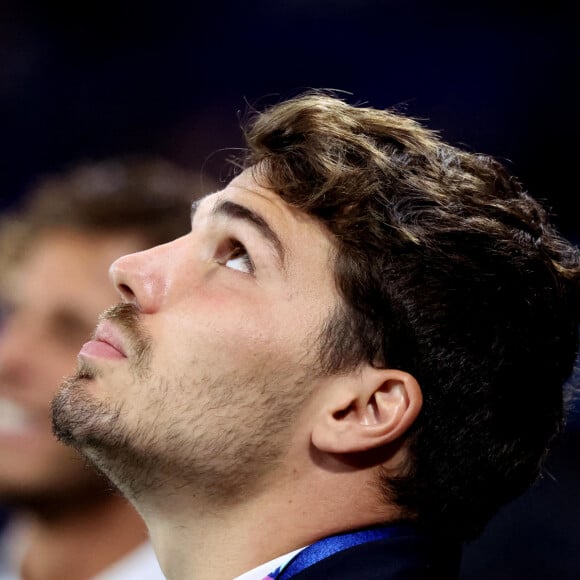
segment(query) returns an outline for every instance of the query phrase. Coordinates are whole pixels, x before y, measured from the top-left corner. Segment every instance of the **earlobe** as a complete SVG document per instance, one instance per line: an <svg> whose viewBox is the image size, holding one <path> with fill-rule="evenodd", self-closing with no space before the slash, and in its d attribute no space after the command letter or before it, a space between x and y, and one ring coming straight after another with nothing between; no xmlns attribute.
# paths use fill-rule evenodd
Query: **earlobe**
<svg viewBox="0 0 580 580"><path fill-rule="evenodd" d="M422 404L422 393L416 379L408 373L395 369L378 369L367 367L357 374L341 378L327 388L325 401L312 432L312 442L320 451L339 454L367 451L396 441L410 428L419 414Z"/></svg>

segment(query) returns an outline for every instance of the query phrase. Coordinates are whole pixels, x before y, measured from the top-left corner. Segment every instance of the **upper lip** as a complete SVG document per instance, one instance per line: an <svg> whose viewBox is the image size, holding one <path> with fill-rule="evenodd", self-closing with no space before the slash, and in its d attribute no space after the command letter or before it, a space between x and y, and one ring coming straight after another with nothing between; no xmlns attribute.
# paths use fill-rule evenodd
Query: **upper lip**
<svg viewBox="0 0 580 580"><path fill-rule="evenodd" d="M97 325L94 336L94 340L107 343L120 352L123 356L127 356L125 349L123 345L120 333L114 324L108 320L104 320Z"/></svg>

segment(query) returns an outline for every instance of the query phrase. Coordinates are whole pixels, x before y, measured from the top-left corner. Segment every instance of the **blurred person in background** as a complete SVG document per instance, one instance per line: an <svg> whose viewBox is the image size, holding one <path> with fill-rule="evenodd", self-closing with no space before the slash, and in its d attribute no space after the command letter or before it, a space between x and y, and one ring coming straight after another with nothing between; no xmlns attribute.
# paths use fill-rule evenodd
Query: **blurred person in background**
<svg viewBox="0 0 580 580"><path fill-rule="evenodd" d="M101 580L151 580L163 578L148 539L144 522L130 505L73 450L56 441L50 429L49 403L63 377L73 370L80 345L90 337L96 315L117 298L107 276L110 263L119 256L165 242L188 232L190 203L207 187L215 188L209 177L159 158L131 157L81 164L64 173L45 178L25 198L25 206L0 221L0 302L2 309L0 344L0 503L7 509L8 521L0 540L0 579L57 580L97 578Z"/></svg>

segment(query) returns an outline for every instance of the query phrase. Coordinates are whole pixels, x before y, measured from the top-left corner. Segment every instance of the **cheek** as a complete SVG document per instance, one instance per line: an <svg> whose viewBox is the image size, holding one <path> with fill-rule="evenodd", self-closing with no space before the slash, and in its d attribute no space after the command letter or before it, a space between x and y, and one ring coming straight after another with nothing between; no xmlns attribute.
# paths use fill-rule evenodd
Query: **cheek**
<svg viewBox="0 0 580 580"><path fill-rule="evenodd" d="M166 344L171 345L167 350L160 342L159 353L167 362L167 368L182 369L193 362L206 367L211 367L210 374L228 369L255 367L302 359L304 355L301 345L301 334L296 328L293 321L267 309L257 306L250 309L237 308L229 304L227 309L220 306L217 300L211 305L207 305L194 316L190 312L175 316L167 320Z"/></svg>
<svg viewBox="0 0 580 580"><path fill-rule="evenodd" d="M153 329L154 345L154 357L159 356L159 362L154 365L161 370L163 365L171 373L171 369L185 373L192 363L205 367L210 376L223 370L271 368L275 365L300 365L307 363L313 350L311 346L317 337L323 322L328 315L330 301L312 286L304 288L299 292L294 291L287 285L275 292L262 288L249 289L241 283L235 288L216 283L208 286L200 285L190 290L181 302L166 310L157 332Z"/></svg>

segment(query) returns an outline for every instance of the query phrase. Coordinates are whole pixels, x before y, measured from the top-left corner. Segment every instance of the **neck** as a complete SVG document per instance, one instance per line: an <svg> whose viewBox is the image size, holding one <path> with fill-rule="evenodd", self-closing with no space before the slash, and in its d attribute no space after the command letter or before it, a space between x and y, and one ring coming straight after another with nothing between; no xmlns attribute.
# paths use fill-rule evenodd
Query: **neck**
<svg viewBox="0 0 580 580"><path fill-rule="evenodd" d="M339 482L335 475L325 473L317 480L299 477L297 473L243 502L227 506L205 505L192 493L179 497L165 493L156 506L152 502L147 510L142 511L148 524L161 566L168 580L177 580L185 578L203 578L207 580L230 580L276 557L308 545L326 536L397 519L396 509L382 507L373 494L366 495L360 490L369 489L368 474L359 473L348 475L341 473ZM328 489L333 489L332 498L326 493ZM166 499L171 496L173 500L170 506Z"/></svg>
<svg viewBox="0 0 580 580"><path fill-rule="evenodd" d="M26 545L21 563L21 576L29 580L62 580L92 577L109 567L145 542L147 538L146 528L142 520L129 504L121 497L111 494L90 503L84 503L72 509L38 511L22 517L21 523L25 529Z"/></svg>

